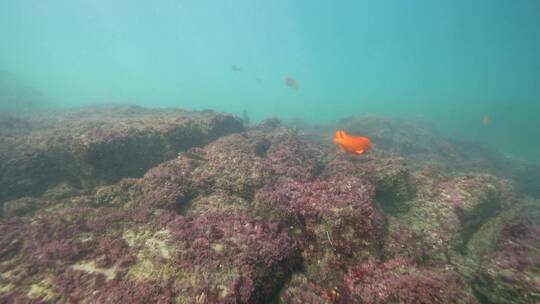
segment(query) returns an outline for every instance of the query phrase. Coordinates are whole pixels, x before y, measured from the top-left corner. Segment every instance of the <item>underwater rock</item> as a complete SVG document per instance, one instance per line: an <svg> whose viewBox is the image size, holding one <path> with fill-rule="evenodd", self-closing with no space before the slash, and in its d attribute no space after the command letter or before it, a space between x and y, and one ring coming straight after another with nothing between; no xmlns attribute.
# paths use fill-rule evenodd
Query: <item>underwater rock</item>
<svg viewBox="0 0 540 304"><path fill-rule="evenodd" d="M538 233L536 199L516 195L510 182L490 174L449 171L439 163L428 160L421 166L411 165L410 155L387 151L379 147L360 157L351 157L338 151L332 144L283 127L276 119L252 126L243 132L222 136L203 147L186 147L175 157L160 160L137 178L123 178L109 184L82 190L75 188L76 183L51 183L34 197L25 196L7 201L3 207L4 216L0 220L0 302L11 302L182 303L343 303L471 303L479 302L508 303L536 303L538 292ZM141 113L154 117L153 110L119 108L120 117L140 117ZM103 110L87 109L73 119L103 115ZM200 129L191 125L189 134L200 134ZM27 149L25 146L10 145L7 150ZM61 165L59 180L66 177ZM203 116L216 114L202 111Z"/></svg>
<svg viewBox="0 0 540 304"><path fill-rule="evenodd" d="M540 228L526 218L517 219L515 218L502 224L501 240L497 242L498 250L490 254L483 260L474 276L472 284L475 291L484 302L495 303L540 303Z"/></svg>
<svg viewBox="0 0 540 304"><path fill-rule="evenodd" d="M440 181L435 180L441 176L435 174L434 179L428 182L429 178L424 175L435 171L425 171L414 178L420 182L417 186L417 195L413 201L409 202L408 212L388 217L388 232L386 241L385 254L389 256L406 256L418 261L440 261L446 263L451 263L455 254L464 250L468 242L481 225L498 214L505 206L509 206L513 203L512 188L507 182L491 175L481 174L472 174L460 176Z"/></svg>
<svg viewBox="0 0 540 304"><path fill-rule="evenodd" d="M382 216L372 203L373 187L367 182L357 178L342 176L336 176L325 180L317 180L310 182L289 182L264 188L259 191L256 198L255 208L264 216L284 222L290 229L301 249L304 262L303 267L309 279L316 284L321 285L329 291L342 285L342 280L348 266L377 256L382 232L383 222Z"/></svg>
<svg viewBox="0 0 540 304"><path fill-rule="evenodd" d="M118 183L111 185L99 187L95 191L92 201L90 205L93 207L102 207L121 206L135 201L137 197L142 196L142 183L140 179L126 178L119 181Z"/></svg>
<svg viewBox="0 0 540 304"><path fill-rule="evenodd" d="M30 122L24 119L10 115L4 114L0 114L0 138L5 137L9 137L24 134L29 132L33 128Z"/></svg>
<svg viewBox="0 0 540 304"><path fill-rule="evenodd" d="M518 164L520 165L515 165L509 170L512 172L511 175L515 181L517 190L523 193L527 194L536 198L540 199L540 182L539 184L540 176L540 165L530 164Z"/></svg>
<svg viewBox="0 0 540 304"><path fill-rule="evenodd" d="M306 303L315 304L333 303L332 293L328 294L324 289L309 281L305 275L301 273L295 273L283 288L279 297L280 303L297 304L302 304Z"/></svg>
<svg viewBox="0 0 540 304"><path fill-rule="evenodd" d="M80 196L80 191L65 183L61 183L45 191L45 193L40 197L22 197L18 199L7 201L5 202L0 210L0 216L6 217L21 216L25 216L29 215L35 211L41 209L51 208L55 206L64 205L70 206L85 205L85 201L88 197Z"/></svg>
<svg viewBox="0 0 540 304"><path fill-rule="evenodd" d="M19 199L8 201L3 204L2 209L0 214L6 217L19 216L27 214L33 211L40 206L39 200L29 197L24 197Z"/></svg>
<svg viewBox="0 0 540 304"><path fill-rule="evenodd" d="M344 174L350 176L362 177L370 181L375 187L375 200L383 207L385 212L398 212L406 209L406 202L414 195L414 189L410 181L409 169L404 158L399 156L386 153L374 152L367 155L361 158L353 158L343 153L337 154L324 168L321 174L322 177L329 176L333 176L337 174Z"/></svg>
<svg viewBox="0 0 540 304"><path fill-rule="evenodd" d="M405 304L426 303L477 303L471 293L467 291L465 283L457 273L448 268L435 268L417 267L410 261L404 258L397 258L384 262L370 261L351 268L346 277L350 299L346 303L401 303Z"/></svg>
<svg viewBox="0 0 540 304"><path fill-rule="evenodd" d="M198 189L210 189L217 188L250 200L258 189L267 183L273 183L279 180L299 180L304 181L314 178L318 173L321 163L322 151L313 146L285 128L276 128L269 132L261 130L262 125L257 125L254 129L243 133L223 137L211 143L204 149L206 161L193 173L193 177L199 185Z"/></svg>
<svg viewBox="0 0 540 304"><path fill-rule="evenodd" d="M188 217L195 217L207 213L217 213L219 212L236 214L241 213L245 213L250 212L251 202L239 196L218 189L209 195L200 195L196 197L187 205L180 209L180 213Z"/></svg>
<svg viewBox="0 0 540 304"><path fill-rule="evenodd" d="M207 159L194 174L196 180L201 184L205 184L207 187L199 187L200 190L204 190L217 188L232 194L245 198L251 198L256 190L261 187L270 178L271 173L265 166L263 157L259 156L258 153L265 153L271 142L261 136L257 136L249 132L241 134L235 134L218 139L205 148L205 158Z"/></svg>
<svg viewBox="0 0 540 304"><path fill-rule="evenodd" d="M202 146L214 139L227 134L243 130L242 122L231 115L208 111L192 112L170 109L148 109L132 106L97 106L71 110L45 111L38 117L28 114L27 120L36 120L37 127L21 135L3 136L0 140L0 202L18 197L39 194L52 185L65 181L76 187L91 188L96 185L113 183L124 177L140 177L151 167L165 160L172 158L179 152L195 146Z"/></svg>
<svg viewBox="0 0 540 304"><path fill-rule="evenodd" d="M170 211L163 211L159 216L147 217L143 223L130 216L135 211L128 209L109 209L67 208L56 212L40 212L30 220L15 219L0 222L3 233L0 239L0 272L0 299L9 299L21 294L37 300L56 302L76 302L91 298L102 304L123 299L129 299L139 303L145 299L154 300L164 298L173 300L177 297L193 302L203 298L212 303L261 303L276 293L278 288L292 270L297 268L300 260L299 252L292 238L276 223L257 220L242 212L226 213L207 212L192 218L187 218ZM132 298L134 294L140 294L141 299Z"/></svg>
<svg viewBox="0 0 540 304"><path fill-rule="evenodd" d="M198 164L180 154L177 158L165 162L149 170L140 181L142 194L137 201L144 205L150 206L153 208L165 208L178 210L194 196L195 191L191 176L193 170Z"/></svg>

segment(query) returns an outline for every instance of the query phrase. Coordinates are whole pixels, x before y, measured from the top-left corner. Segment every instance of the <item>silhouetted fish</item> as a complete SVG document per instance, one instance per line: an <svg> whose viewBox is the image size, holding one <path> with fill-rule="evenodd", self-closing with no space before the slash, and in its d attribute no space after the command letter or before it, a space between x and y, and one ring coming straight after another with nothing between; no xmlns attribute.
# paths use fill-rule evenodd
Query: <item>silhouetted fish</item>
<svg viewBox="0 0 540 304"><path fill-rule="evenodd" d="M483 125L489 125L491 121L491 119L488 115L484 115L483 119L482 121Z"/></svg>
<svg viewBox="0 0 540 304"><path fill-rule="evenodd" d="M291 76L289 75L285 75L283 79L285 85L293 89L297 89L299 88L299 84L298 81Z"/></svg>

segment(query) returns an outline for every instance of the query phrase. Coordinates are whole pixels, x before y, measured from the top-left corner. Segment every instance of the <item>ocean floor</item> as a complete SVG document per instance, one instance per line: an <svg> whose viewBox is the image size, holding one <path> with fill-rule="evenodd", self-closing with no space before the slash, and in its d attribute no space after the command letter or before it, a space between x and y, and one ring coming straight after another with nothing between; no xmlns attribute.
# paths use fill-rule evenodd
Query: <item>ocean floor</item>
<svg viewBox="0 0 540 304"><path fill-rule="evenodd" d="M191 112L175 109L150 109L132 106L100 106L0 116L0 303L412 303L540 303L540 166L509 159L483 147L445 138L423 122L397 121L371 116L354 117L329 125L312 126L301 122L286 123L271 119L249 126L233 115L209 111ZM339 129L371 137L376 148L357 158L343 153L332 143L333 133Z"/></svg>

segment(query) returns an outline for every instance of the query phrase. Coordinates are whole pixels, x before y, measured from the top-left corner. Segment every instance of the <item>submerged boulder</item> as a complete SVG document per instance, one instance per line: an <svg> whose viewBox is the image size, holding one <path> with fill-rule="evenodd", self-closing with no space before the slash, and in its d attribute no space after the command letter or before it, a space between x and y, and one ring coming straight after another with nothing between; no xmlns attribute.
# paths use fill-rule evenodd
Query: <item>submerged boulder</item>
<svg viewBox="0 0 540 304"><path fill-rule="evenodd" d="M465 283L458 273L447 267L431 268L415 266L413 262L405 258L396 258L383 263L374 261L361 264L351 268L346 277L350 299L347 303L402 303L406 304L425 303L476 303L472 294L466 287Z"/></svg>
<svg viewBox="0 0 540 304"><path fill-rule="evenodd" d="M474 275L472 285L482 300L491 303L540 303L540 228L525 217L520 218L514 218L510 221L502 223L500 239L496 244L497 249L486 255Z"/></svg>
<svg viewBox="0 0 540 304"><path fill-rule="evenodd" d="M255 208L264 216L277 219L287 224L302 251L306 275L315 283L329 290L341 287L346 270L350 265L373 258L378 256L379 242L382 234L383 220L381 213L373 204L373 187L367 182L357 178L341 176L336 176L331 178L302 183L298 182L280 184L262 189L257 195Z"/></svg>
<svg viewBox="0 0 540 304"><path fill-rule="evenodd" d="M417 181L417 197L411 201L407 212L388 217L388 223L389 231L387 235L385 251L387 256L407 256L417 260L429 260L450 263L455 255L464 252L467 243L480 226L499 213L503 207L512 204L511 189L507 182L490 175L480 174L471 174L443 179L432 171L422 171L415 177Z"/></svg>
<svg viewBox="0 0 540 304"><path fill-rule="evenodd" d="M326 292L325 289L309 281L309 280L303 273L295 273L282 289L279 297L280 303L301 304L305 303L318 304L333 303L333 292Z"/></svg>
<svg viewBox="0 0 540 304"><path fill-rule="evenodd" d="M98 106L69 110L45 111L39 116L28 114L20 119L25 120L30 127L25 132L0 134L0 202L23 196L38 195L51 186L64 181L76 187L91 188L97 185L113 183L124 177L140 177L151 167L165 160L175 157L178 152L186 150L191 147L202 146L223 135L244 130L241 121L233 116L209 111L196 112L168 109L148 109L132 106Z"/></svg>
<svg viewBox="0 0 540 304"><path fill-rule="evenodd" d="M326 164L321 174L322 177L330 177L339 174L364 178L373 184L375 188L375 199L386 212L392 213L406 210L407 206L406 204L413 196L415 190L411 182L410 171L404 158L400 156L380 151L376 151L361 158L353 158L342 153L332 155L333 158Z"/></svg>
<svg viewBox="0 0 540 304"><path fill-rule="evenodd" d="M53 302L77 302L92 298L101 304L131 299L134 303L154 302L160 299L184 299L191 303L204 299L210 303L259 303L275 294L277 289L291 271L297 267L300 256L292 238L275 223L256 220L246 214L236 213L208 213L189 219L169 211L146 219L145 223L137 222L134 211L117 209L84 209L64 209L61 213L40 213L31 221L14 220L2 223L3 234L0 242L3 246L0 252L2 274L0 300L12 299L20 294L32 299ZM133 297L139 293L141 298Z"/></svg>

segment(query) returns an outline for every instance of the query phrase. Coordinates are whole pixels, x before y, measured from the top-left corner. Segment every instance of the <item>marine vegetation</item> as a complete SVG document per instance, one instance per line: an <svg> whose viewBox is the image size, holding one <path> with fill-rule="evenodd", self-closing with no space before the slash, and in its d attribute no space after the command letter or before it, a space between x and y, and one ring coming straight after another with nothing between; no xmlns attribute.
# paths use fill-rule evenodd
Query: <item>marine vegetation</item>
<svg viewBox="0 0 540 304"><path fill-rule="evenodd" d="M308 132L303 130L292 131L274 119L244 128L240 120L223 113L100 107L71 110L56 116L68 121L83 117L85 122L68 130L45 118L21 117L9 119L27 127L25 131L1 133L0 180L2 214L0 226L0 303L351 303L355 304L408 303L540 303L540 251L538 198L518 192L511 174L489 160L477 162L478 156L464 150L418 123L395 129L390 121L369 117L359 117ZM375 145L369 153L345 154L331 142L333 132L343 129L369 136ZM458 160L468 168L452 166Z"/></svg>

